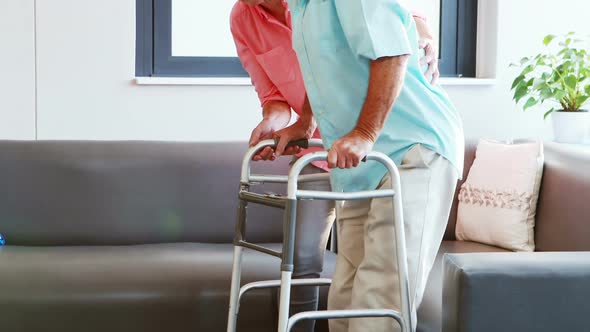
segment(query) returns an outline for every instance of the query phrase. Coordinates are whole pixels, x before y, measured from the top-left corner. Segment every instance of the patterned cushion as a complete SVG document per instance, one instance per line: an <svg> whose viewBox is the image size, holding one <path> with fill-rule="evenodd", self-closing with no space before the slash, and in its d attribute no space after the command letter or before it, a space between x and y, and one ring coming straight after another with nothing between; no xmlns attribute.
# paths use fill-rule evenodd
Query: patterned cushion
<svg viewBox="0 0 590 332"><path fill-rule="evenodd" d="M485 140L481 140L477 149L476 158L466 181L462 186L459 195L459 203L456 232L457 239L467 241L473 241L516 251L534 251L534 222L543 168L543 146L541 142L531 142L519 144L509 144Z"/></svg>

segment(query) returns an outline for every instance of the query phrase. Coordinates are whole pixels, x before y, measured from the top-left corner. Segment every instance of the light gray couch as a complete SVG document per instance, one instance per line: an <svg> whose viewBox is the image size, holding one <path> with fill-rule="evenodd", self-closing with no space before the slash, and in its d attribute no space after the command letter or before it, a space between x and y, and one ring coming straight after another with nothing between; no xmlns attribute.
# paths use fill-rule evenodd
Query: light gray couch
<svg viewBox="0 0 590 332"><path fill-rule="evenodd" d="M0 233L4 234L8 245L0 249L0 330L14 332L53 331L118 332L144 332L225 331L231 269L231 257L240 164L247 145L240 143L87 142L28 142L0 141ZM566 156L556 144L547 147L547 168L540 201L537 240L539 250L590 250L590 205L577 196L590 196L590 180L586 171L571 172L572 168L581 170L590 163L588 156ZM454 241L454 209L439 259L431 276L424 301L419 311L419 331L441 331L443 317L451 308L443 309L442 286L442 257L444 253L497 252L502 249L474 243ZM273 332L275 326L276 296L275 291L261 290L247 295L241 308L239 331ZM280 212L269 208L249 208L248 239L278 247L281 240L282 220ZM243 282L279 277L279 267L277 259L247 252ZM258 172L286 173L288 159L270 164L257 164ZM327 253L324 276L331 276L335 259L334 253ZM467 150L467 167L473 159L473 145ZM454 309L453 313L460 320L469 313ZM323 321L316 329L326 332L326 325ZM325 303L326 289L322 293L322 307ZM270 187L270 191L279 192L282 188Z"/></svg>
<svg viewBox="0 0 590 332"><path fill-rule="evenodd" d="M586 148L550 143L546 145L544 174L538 206L535 231L536 253L447 254L444 264L443 309L443 331L450 332L534 331L539 332L568 331L590 331L587 314L590 307L588 296L590 292L590 148Z"/></svg>

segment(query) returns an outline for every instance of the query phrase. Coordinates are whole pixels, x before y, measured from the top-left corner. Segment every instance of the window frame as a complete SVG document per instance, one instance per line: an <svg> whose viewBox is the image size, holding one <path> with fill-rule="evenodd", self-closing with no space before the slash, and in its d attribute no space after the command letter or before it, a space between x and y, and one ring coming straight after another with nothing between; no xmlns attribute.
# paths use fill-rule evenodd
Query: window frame
<svg viewBox="0 0 590 332"><path fill-rule="evenodd" d="M136 0L136 77L187 77L210 78L248 77L248 73L243 68L237 57L184 57L172 55L172 0ZM476 57L478 0L441 0L440 41L439 66L442 77L476 77Z"/></svg>

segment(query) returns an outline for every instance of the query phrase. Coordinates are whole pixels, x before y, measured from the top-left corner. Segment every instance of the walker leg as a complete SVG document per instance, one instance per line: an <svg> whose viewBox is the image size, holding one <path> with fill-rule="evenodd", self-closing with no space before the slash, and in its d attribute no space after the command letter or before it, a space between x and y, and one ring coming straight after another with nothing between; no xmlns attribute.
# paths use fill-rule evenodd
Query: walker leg
<svg viewBox="0 0 590 332"><path fill-rule="evenodd" d="M292 272L286 271L282 271L281 276L280 300L279 303L279 323L278 332L286 332L289 318L289 309L291 286Z"/></svg>
<svg viewBox="0 0 590 332"><path fill-rule="evenodd" d="M293 199L289 199L286 204L284 219L283 255L281 269L281 281L279 305L279 319L278 332L287 332L287 329L289 317L289 308L293 268L293 262L295 239L296 212L297 206L297 200Z"/></svg>
<svg viewBox="0 0 590 332"><path fill-rule="evenodd" d="M241 273L241 265L243 248L235 245L234 250L234 259L232 275L231 287L230 300L228 322L227 332L235 332L237 324L239 302L239 296Z"/></svg>
<svg viewBox="0 0 590 332"><path fill-rule="evenodd" d="M240 200L238 211L238 215L236 227L236 233L234 243L234 249L230 298L228 319L227 332L235 332L237 327L237 323L239 307L239 299L241 276L241 271L243 248L239 245L239 241L243 240L245 232L246 213L247 203L244 201Z"/></svg>
<svg viewBox="0 0 590 332"><path fill-rule="evenodd" d="M413 325L411 312L412 308L410 299L408 266L407 265L407 257L405 237L401 184L400 176L396 169L391 169L390 171L392 183L392 189L396 192L392 200L394 215L394 228L396 243L396 249L398 266L401 308L401 319L400 324L403 332L409 332L413 331Z"/></svg>

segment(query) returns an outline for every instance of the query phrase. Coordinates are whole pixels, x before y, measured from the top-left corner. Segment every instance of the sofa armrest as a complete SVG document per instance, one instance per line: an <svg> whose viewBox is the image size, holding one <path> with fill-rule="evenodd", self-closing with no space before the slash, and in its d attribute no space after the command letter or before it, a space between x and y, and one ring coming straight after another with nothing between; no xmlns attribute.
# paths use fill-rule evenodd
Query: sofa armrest
<svg viewBox="0 0 590 332"><path fill-rule="evenodd" d="M443 317L443 332L534 331L586 331L590 329L590 252L576 252L538 253L512 253L446 254L444 260Z"/></svg>

